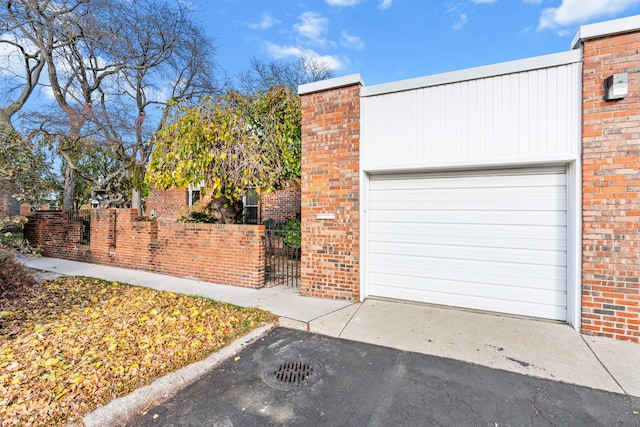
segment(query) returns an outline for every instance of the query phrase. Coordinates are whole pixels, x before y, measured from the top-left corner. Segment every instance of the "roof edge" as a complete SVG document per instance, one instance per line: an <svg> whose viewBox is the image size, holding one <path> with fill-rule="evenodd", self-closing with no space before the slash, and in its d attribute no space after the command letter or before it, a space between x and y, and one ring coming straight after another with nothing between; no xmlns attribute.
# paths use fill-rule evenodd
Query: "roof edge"
<svg viewBox="0 0 640 427"><path fill-rule="evenodd" d="M640 14L628 17L612 20L591 24L580 26L571 43L571 49L575 49L579 47L580 44L586 40L604 37L612 35L640 30Z"/></svg>
<svg viewBox="0 0 640 427"><path fill-rule="evenodd" d="M301 95L317 92L340 88L341 87L349 86L358 84L361 86L365 86L364 81L359 73L353 74L325 80L304 84L298 86L298 94Z"/></svg>
<svg viewBox="0 0 640 427"><path fill-rule="evenodd" d="M361 96L366 97L429 87L457 82L475 80L483 78L533 70L574 63L582 62L582 52L574 50L505 62L426 76L369 86L362 89Z"/></svg>

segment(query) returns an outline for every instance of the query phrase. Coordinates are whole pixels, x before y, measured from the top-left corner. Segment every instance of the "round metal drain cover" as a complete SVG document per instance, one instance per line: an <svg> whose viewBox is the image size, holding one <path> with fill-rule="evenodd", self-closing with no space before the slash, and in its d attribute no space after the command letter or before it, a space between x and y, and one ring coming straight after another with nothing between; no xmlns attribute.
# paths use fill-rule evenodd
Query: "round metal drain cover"
<svg viewBox="0 0 640 427"><path fill-rule="evenodd" d="M271 364L264 372L264 378L267 383L275 387L288 389L303 386L307 386L316 382L320 377L324 370L320 362L314 359L303 359L301 360L291 361Z"/></svg>

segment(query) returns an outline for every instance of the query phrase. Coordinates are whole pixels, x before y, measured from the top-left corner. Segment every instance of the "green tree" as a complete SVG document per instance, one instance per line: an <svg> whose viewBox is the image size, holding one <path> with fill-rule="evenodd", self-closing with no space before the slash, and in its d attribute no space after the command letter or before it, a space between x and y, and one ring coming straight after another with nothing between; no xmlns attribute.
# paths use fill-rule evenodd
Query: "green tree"
<svg viewBox="0 0 640 427"><path fill-rule="evenodd" d="M47 158L46 152L41 148L37 141L24 138L16 132L0 128L0 196L20 202L25 201L34 201L45 194L57 190L56 178L51 172L51 165ZM18 213L12 210L11 214L19 215L19 205L17 206Z"/></svg>
<svg viewBox="0 0 640 427"><path fill-rule="evenodd" d="M73 210L76 175L88 182L102 208L129 199L134 207L138 207L146 167L152 150L151 137L162 122L159 114L168 101L196 99L216 92L215 65L212 60L215 49L211 40L193 18L193 11L189 3L170 0L42 0L13 0L0 4L0 26L8 35L0 40L17 52L14 56L25 59L25 68L31 78L27 83L33 83L43 69L55 103L52 110L40 109L27 120L45 138L54 143L66 166L63 205L66 210ZM113 173L100 177L83 174L81 165L76 164L75 159L105 147L117 157L119 167ZM23 92L30 93L31 86L22 83ZM4 116L0 108L0 124ZM120 185L127 181L134 186Z"/></svg>
<svg viewBox="0 0 640 427"><path fill-rule="evenodd" d="M260 195L282 188L288 181L300 177L301 138L301 114L299 97L288 86L277 86L265 91L259 91L253 95L244 95L233 90L223 96L208 99L196 106L176 105L172 107L165 125L154 137L155 149L147 171L147 178L152 185L162 188L181 187L204 181L206 188L212 192L213 199L208 210L218 213L220 221L229 223L237 221L242 211L242 198L248 188L255 188Z"/></svg>

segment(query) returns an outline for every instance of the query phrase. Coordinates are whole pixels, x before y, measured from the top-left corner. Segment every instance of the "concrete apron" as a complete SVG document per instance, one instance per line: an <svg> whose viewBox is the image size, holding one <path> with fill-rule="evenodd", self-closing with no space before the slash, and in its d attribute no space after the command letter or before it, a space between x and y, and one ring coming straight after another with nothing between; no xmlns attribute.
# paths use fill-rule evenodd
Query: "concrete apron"
<svg viewBox="0 0 640 427"><path fill-rule="evenodd" d="M460 360L492 368L619 393L640 396L640 345L608 338L583 336L570 326L562 323L406 302L375 299L368 299L361 304L350 306L309 322L304 328L312 332L409 351ZM297 326L285 320L282 324L291 327Z"/></svg>

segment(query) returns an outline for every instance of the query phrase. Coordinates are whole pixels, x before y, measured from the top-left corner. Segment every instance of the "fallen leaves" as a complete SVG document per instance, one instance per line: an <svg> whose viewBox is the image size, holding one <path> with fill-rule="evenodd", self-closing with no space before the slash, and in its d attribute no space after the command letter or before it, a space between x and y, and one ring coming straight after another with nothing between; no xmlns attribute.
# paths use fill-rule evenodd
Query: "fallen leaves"
<svg viewBox="0 0 640 427"><path fill-rule="evenodd" d="M252 329L273 320L274 316L258 309L242 308L197 297L191 297L94 279L66 277L42 284L42 290L27 309L2 314L0 322L0 425L59 425L76 421L84 414L116 397L124 395L162 375L202 358Z"/></svg>

